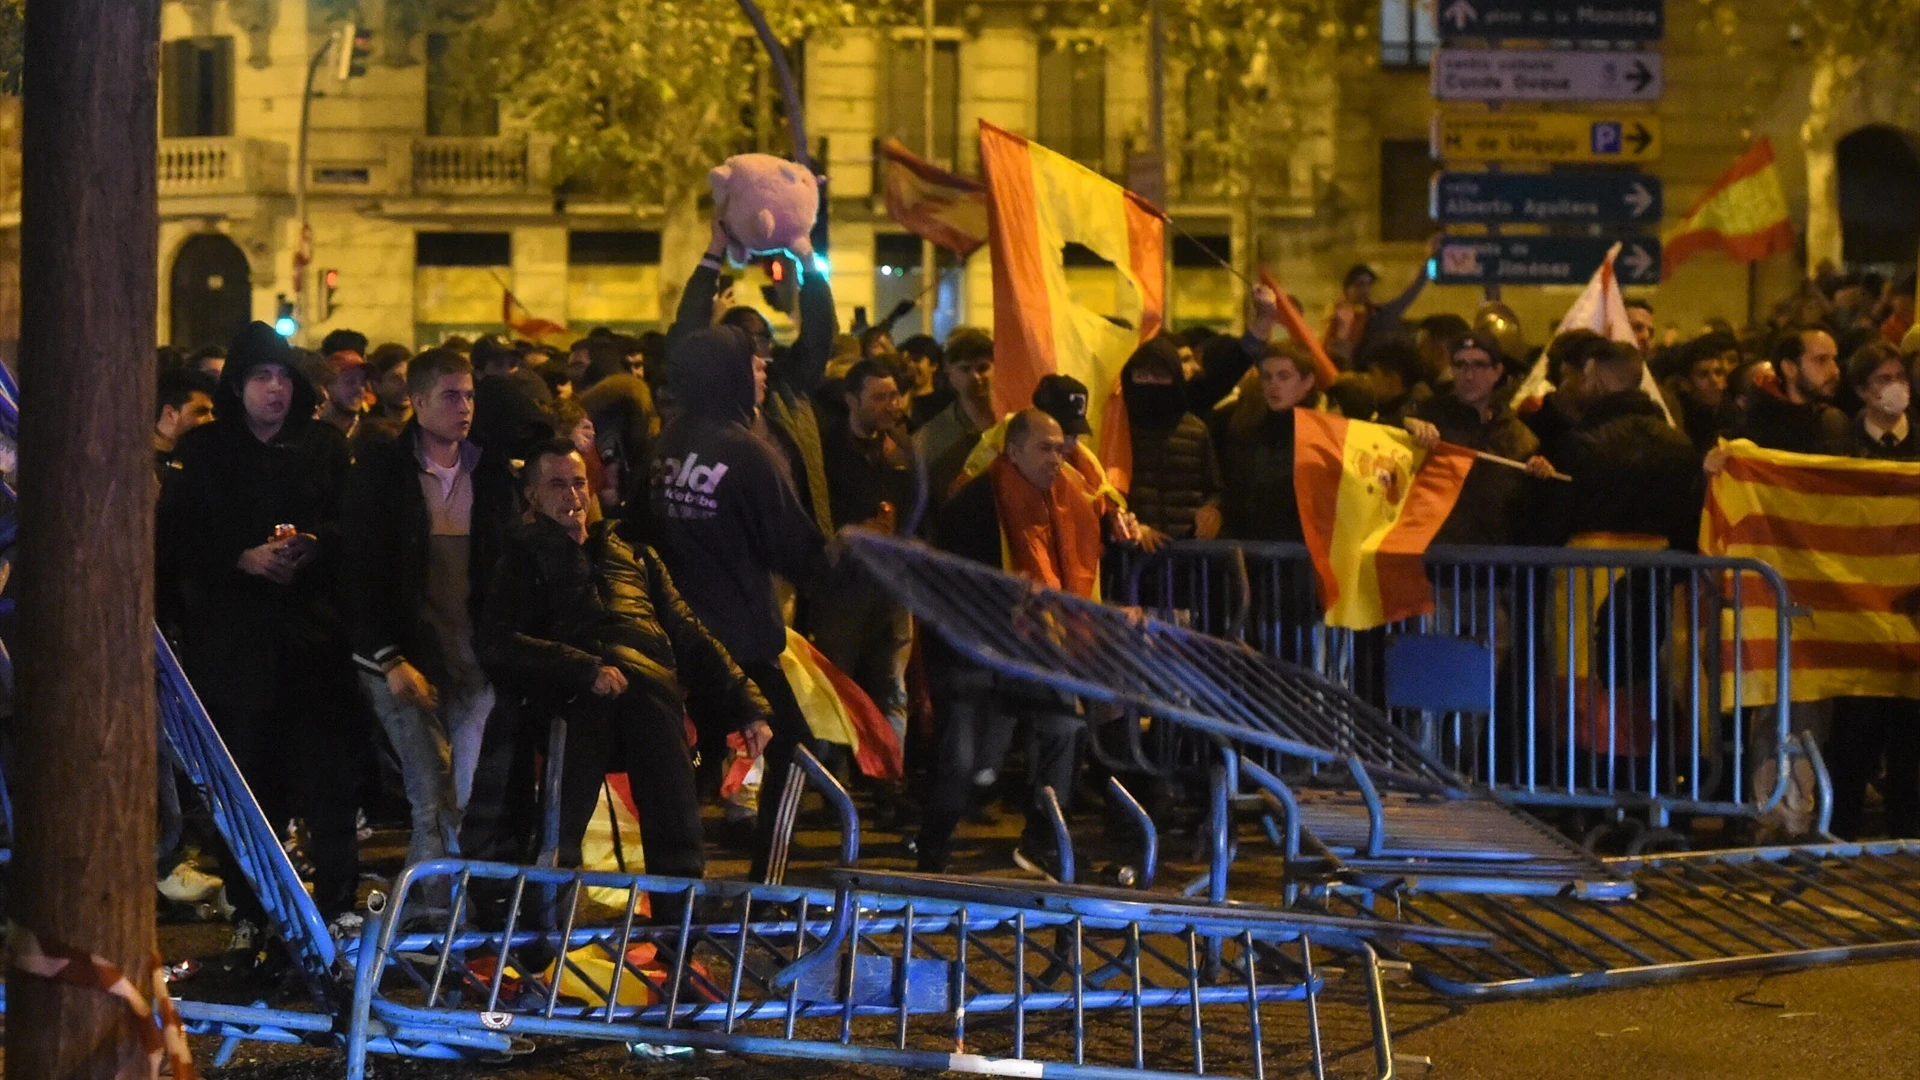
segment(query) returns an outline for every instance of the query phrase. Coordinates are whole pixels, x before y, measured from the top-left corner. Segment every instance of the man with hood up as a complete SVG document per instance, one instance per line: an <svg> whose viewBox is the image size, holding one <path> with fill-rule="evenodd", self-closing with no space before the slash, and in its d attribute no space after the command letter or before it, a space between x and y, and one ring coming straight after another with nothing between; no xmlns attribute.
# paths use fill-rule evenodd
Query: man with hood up
<svg viewBox="0 0 1920 1080"><path fill-rule="evenodd" d="M672 346L670 380L682 411L656 441L652 463L651 505L654 542L687 604L761 691L771 708L772 738L766 747L752 875L764 877L774 820L794 748L811 739L806 721L778 662L787 641L772 578L776 573L801 586L817 583L829 570L824 538L796 491L791 474L774 449L750 430L767 393L767 367L748 331L725 323L682 336ZM725 732L701 732L704 750L722 759L726 755L714 736Z"/></svg>
<svg viewBox="0 0 1920 1080"><path fill-rule="evenodd" d="M270 822L277 828L296 816L306 821L316 904L329 920L353 919L357 870L353 765L356 708L345 627L336 596L340 501L350 457L346 437L336 428L313 420L319 395L300 371L292 347L266 323L245 326L233 342L214 397L214 420L182 436L159 506L158 539L180 579L184 596L183 659L187 673ZM243 889L236 901L235 945L257 951L256 929L267 924L258 900ZM237 884L245 879L230 867L225 880Z"/></svg>

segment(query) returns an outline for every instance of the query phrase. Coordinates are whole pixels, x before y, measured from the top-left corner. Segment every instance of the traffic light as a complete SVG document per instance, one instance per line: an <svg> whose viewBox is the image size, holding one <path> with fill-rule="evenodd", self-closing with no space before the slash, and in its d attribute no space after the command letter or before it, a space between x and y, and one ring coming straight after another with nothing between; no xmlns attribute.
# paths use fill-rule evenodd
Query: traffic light
<svg viewBox="0 0 1920 1080"><path fill-rule="evenodd" d="M335 269L325 269L320 274L320 292L316 315L318 320L324 322L330 319L336 310L336 292L339 282L339 271Z"/></svg>
<svg viewBox="0 0 1920 1080"><path fill-rule="evenodd" d="M792 313L796 305L797 293L796 274L788 259L780 254L766 258L765 266L771 284L762 287L762 297L766 304L775 310Z"/></svg>
<svg viewBox="0 0 1920 1080"><path fill-rule="evenodd" d="M273 325L276 332L284 338L292 339L300 327L296 317L296 303L284 294L277 294L277 315Z"/></svg>
<svg viewBox="0 0 1920 1080"><path fill-rule="evenodd" d="M336 74L340 82L365 75L370 54L372 33L370 29L363 28L352 22L342 24L337 30L333 43L336 60Z"/></svg>

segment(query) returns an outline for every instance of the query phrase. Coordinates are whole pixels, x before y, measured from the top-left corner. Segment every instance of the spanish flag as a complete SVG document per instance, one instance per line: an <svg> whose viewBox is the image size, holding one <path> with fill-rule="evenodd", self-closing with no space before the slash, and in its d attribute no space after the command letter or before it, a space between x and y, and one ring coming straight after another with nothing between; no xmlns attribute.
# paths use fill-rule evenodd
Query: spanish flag
<svg viewBox="0 0 1920 1080"><path fill-rule="evenodd" d="M1920 464L1799 454L1763 449L1742 440L1724 444L1728 457L1725 468L1710 483L1701 534L1702 553L1756 559L1776 569L1785 580L1790 602L1800 613L1790 623L1791 698L1802 703L1841 696L1920 697ZM1723 631L1724 671L1739 671L1744 704L1770 704L1776 700L1777 608L1774 592L1754 575L1742 582L1740 626Z"/></svg>
<svg viewBox="0 0 1920 1080"><path fill-rule="evenodd" d="M883 182L884 197L889 217L915 235L950 250L964 260L988 240L988 211L985 185L978 180L943 170L912 153L898 139L888 138L877 143L877 154L884 163Z"/></svg>
<svg viewBox="0 0 1920 1080"><path fill-rule="evenodd" d="M1299 308L1293 299L1278 283L1269 270L1262 268L1260 275L1260 283L1274 293L1279 319L1291 338L1309 353L1315 373L1315 387L1323 391L1338 381L1339 369L1326 352L1321 342L1308 326Z"/></svg>
<svg viewBox="0 0 1920 1080"><path fill-rule="evenodd" d="M1668 274L1690 257L1704 250L1718 249L1737 262L1753 262L1778 252L1792 250L1795 240L1788 205L1774 165L1774 154L1769 140L1763 137L1738 159L1691 208L1677 226L1663 237L1663 274Z"/></svg>
<svg viewBox="0 0 1920 1080"><path fill-rule="evenodd" d="M1452 510L1475 458L1472 451L1443 442L1430 452L1420 450L1406 431L1383 425L1350 420L1311 410L1295 408L1295 483L1304 537L1315 568L1327 625L1353 629L1367 629L1433 612L1433 593L1424 571L1424 552Z"/></svg>
<svg viewBox="0 0 1920 1080"><path fill-rule="evenodd" d="M1051 150L983 121L980 126L981 159L988 189L995 320L995 407L1003 413L1029 407L1034 388L1043 375L1062 372L1081 381L1093 396L1087 415L1099 458L1123 476L1130 472L1131 451L1118 374L1135 347L1159 333L1165 304L1164 215L1155 207L1115 183ZM1115 311L1096 312L1076 304L1070 295L1062 251L1068 243L1078 243L1112 264L1118 276Z"/></svg>

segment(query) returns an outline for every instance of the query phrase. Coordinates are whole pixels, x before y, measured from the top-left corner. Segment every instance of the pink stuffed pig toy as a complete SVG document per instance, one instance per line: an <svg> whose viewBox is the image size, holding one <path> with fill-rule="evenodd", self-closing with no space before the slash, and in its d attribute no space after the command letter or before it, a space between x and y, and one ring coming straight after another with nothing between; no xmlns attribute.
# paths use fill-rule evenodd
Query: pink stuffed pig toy
<svg viewBox="0 0 1920 1080"><path fill-rule="evenodd" d="M819 209L819 180L804 166L766 154L752 153L732 157L709 173L715 203L714 216L728 238L727 255L732 264L743 265L756 256L784 250L801 257L811 255L809 234Z"/></svg>

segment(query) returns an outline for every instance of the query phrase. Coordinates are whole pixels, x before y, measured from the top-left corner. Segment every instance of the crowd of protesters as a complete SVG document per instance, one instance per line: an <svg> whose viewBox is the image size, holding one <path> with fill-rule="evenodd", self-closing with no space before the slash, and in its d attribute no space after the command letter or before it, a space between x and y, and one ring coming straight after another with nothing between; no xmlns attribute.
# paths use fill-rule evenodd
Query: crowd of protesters
<svg viewBox="0 0 1920 1080"><path fill-rule="evenodd" d="M1639 535L1676 550L1695 546L1705 484L1724 436L1811 453L1920 460L1909 395L1920 339L1911 329L1913 284L1822 277L1763 326L1657 337L1653 309L1634 304L1635 345L1572 330L1544 348L1552 393L1514 400L1537 358L1502 308L1402 321L1425 279L1386 305L1372 302L1373 271L1354 267L1326 328L1339 378L1321 386L1311 353L1280 335L1274 294L1254 288L1243 334L1190 330L1143 343L1121 373L1132 455L1129 490L1116 491L1089 441L1089 388L1064 375L1042 378L1027 409L995 413L993 338L978 328L896 341L886 326L841 335L827 277L801 277L794 338L784 345L759 309L723 306L719 229L667 332L632 338L598 329L564 350L488 337L415 351L338 330L309 352L255 322L226 347L163 356L154 444L159 491L158 612L208 710L272 822L301 821L300 846L323 915L353 925L359 828L385 777L405 798L412 860L448 854L526 862L538 837L535 762L553 718L568 721L559 860L574 865L606 771L629 773L649 870L697 877L705 867L700 811L728 760L765 757L751 873L765 874L775 809L794 749L813 740L780 661L792 627L867 693L907 750L908 783L869 793L925 871L947 869L958 823L992 796L1019 739L1027 781L1013 798L1028 820L1014 859L1044 873L1057 866L1043 789L1072 798L1088 707L1071 695L1005 683L926 632L832 540L846 526L918 536L945 550L1084 596L1098 595L1103 557L1184 539L1302 540L1293 464L1295 409L1321 409L1404 427L1422 445L1444 440L1518 463L1476 465L1437 542L1475 545L1568 544L1590 535ZM1883 757L1889 830L1920 828L1920 719L1910 702L1861 699L1834 723L1835 831L1857 833L1864 790ZM197 900L219 883L169 852L158 868L168 897ZM238 945L255 949L264 916L226 860Z"/></svg>

